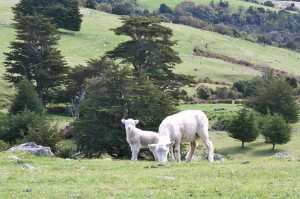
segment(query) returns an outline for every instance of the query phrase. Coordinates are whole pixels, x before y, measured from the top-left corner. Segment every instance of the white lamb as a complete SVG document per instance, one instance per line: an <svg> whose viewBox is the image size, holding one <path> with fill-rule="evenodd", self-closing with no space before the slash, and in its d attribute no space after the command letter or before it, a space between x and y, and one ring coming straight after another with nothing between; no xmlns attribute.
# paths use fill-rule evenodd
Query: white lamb
<svg viewBox="0 0 300 199"><path fill-rule="evenodd" d="M188 153L186 157L186 162L190 162L198 143L197 142L201 137L208 151L208 160L212 163L214 158L213 155L213 143L209 140L208 127L209 125L207 116L202 111L198 110L186 110L170 116L166 117L162 122L159 127L159 144L152 144L148 145L151 150L155 151L159 162L167 162L167 156L170 150L171 156L173 158L173 152L172 147L174 144L175 158L178 163L181 159L180 154L180 145L181 141L190 142L190 148Z"/></svg>
<svg viewBox="0 0 300 199"><path fill-rule="evenodd" d="M148 145L158 143L159 139L158 133L150 131L144 131L140 129L136 128L136 126L135 126L139 121L140 120L126 119L128 120L123 119L121 120L125 125L126 133L126 137L127 141L131 148L132 154L131 160L137 160L137 157L139 152L141 148L148 148ZM154 151L150 149L150 150L153 154L155 158L157 161L157 157L155 151Z"/></svg>

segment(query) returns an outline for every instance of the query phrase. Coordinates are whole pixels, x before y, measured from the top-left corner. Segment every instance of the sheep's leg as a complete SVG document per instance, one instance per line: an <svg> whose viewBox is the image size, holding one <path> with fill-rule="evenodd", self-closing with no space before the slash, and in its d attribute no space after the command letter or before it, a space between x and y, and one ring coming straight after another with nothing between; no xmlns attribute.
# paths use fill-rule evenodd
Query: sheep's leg
<svg viewBox="0 0 300 199"><path fill-rule="evenodd" d="M180 162L181 160L180 148L180 144L181 143L177 142L175 144L175 151L174 149L175 153L175 158L177 162Z"/></svg>
<svg viewBox="0 0 300 199"><path fill-rule="evenodd" d="M151 149L150 147L149 149L152 153L154 155L155 161L158 161L158 159L156 151Z"/></svg>
<svg viewBox="0 0 300 199"><path fill-rule="evenodd" d="M207 139L208 140L204 141L204 143L206 146L208 153L208 160L209 162L213 162L214 160L214 150L212 142Z"/></svg>
<svg viewBox="0 0 300 199"><path fill-rule="evenodd" d="M131 147L132 153L131 161L132 160L137 160L137 158L140 148L139 146L133 146Z"/></svg>
<svg viewBox="0 0 300 199"><path fill-rule="evenodd" d="M169 157L171 161L175 161L174 153L173 150L173 146L170 146L169 149Z"/></svg>
<svg viewBox="0 0 300 199"><path fill-rule="evenodd" d="M188 153L187 154L186 158L186 162L191 162L191 160L196 148L197 148L197 141L195 140L191 142L190 143L190 148Z"/></svg>

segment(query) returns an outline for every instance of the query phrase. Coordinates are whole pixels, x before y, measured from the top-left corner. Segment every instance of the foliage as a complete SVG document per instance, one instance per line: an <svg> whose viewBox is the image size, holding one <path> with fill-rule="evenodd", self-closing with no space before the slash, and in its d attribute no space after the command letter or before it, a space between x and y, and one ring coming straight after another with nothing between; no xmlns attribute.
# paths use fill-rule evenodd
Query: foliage
<svg viewBox="0 0 300 199"><path fill-rule="evenodd" d="M182 62L177 52L171 48L177 43L169 39L173 34L171 29L160 25L160 19L153 17L147 17L135 16L137 17L123 18L123 26L113 29L116 35L125 35L130 37L130 40L119 44L115 49L106 53L106 55L114 60L121 59L122 63L129 63L133 65L134 69L134 75L139 76L140 73L143 74L157 85L163 90L169 90L167 91L177 92L180 87L194 83L191 76L173 73L174 65Z"/></svg>
<svg viewBox="0 0 300 199"><path fill-rule="evenodd" d="M260 131L263 136L265 136L266 140L267 143L271 143L273 145L272 149L275 150L275 144L285 144L291 140L292 129L290 125L285 121L284 117L276 113L273 115L268 115L264 117L262 126L260 127Z"/></svg>
<svg viewBox="0 0 300 199"><path fill-rule="evenodd" d="M44 118L40 118L37 124L33 126L29 126L29 128L27 134L20 142L24 143L25 142L34 142L39 145L50 147L52 152L55 153L57 149L57 143L60 141L62 137L58 129L58 128L57 124L53 125L47 122L48 121Z"/></svg>
<svg viewBox="0 0 300 199"><path fill-rule="evenodd" d="M131 14L132 10L133 10L131 6L127 4L119 3L117 4L113 4L112 7L112 12L113 14L122 15L127 15Z"/></svg>
<svg viewBox="0 0 300 199"><path fill-rule="evenodd" d="M82 14L80 14L78 2L77 0L51 0L47 1L33 0L22 0L12 8L16 19L21 18L27 16L42 15L52 20L51 21L56 27L74 31L79 31L81 26L82 18Z"/></svg>
<svg viewBox="0 0 300 199"><path fill-rule="evenodd" d="M299 106L297 103L297 98L294 93L293 89L286 81L281 79L274 78L269 80L265 84L255 88L255 95L249 98L248 106L254 109L263 115L267 115L269 114L273 115L275 113L281 114L287 122L294 123L298 121L299 115L298 117L299 111Z"/></svg>
<svg viewBox="0 0 300 199"><path fill-rule="evenodd" d="M173 11L170 7L163 3L163 4L160 5L159 12L163 14L166 13L173 14Z"/></svg>
<svg viewBox="0 0 300 199"><path fill-rule="evenodd" d="M197 89L197 95L199 99L203 99L205 100L209 99L212 95L213 94L213 90L207 87L203 86L199 86Z"/></svg>
<svg viewBox="0 0 300 199"><path fill-rule="evenodd" d="M259 134L258 129L258 127L255 119L254 114L247 109L243 108L239 110L235 116L233 116L231 120L227 126L226 129L228 132L230 137L242 141L242 148L244 147L244 143L247 142L251 142L255 141Z"/></svg>
<svg viewBox="0 0 300 199"><path fill-rule="evenodd" d="M129 145L126 141L125 131L120 121L125 117L138 118L142 124L146 124L148 129L156 129L160 122L165 117L175 111L172 99L168 93L160 91L158 87L154 85L149 81L144 81L144 77L137 77L133 76L132 69L126 66L120 66L112 63L108 63L107 67L98 78L91 79L86 92L86 96L80 105L80 119L74 123L74 130L76 139L79 145L88 157L97 156L106 153L114 157L127 157L130 153Z"/></svg>
<svg viewBox="0 0 300 199"><path fill-rule="evenodd" d="M40 98L44 105L49 102L49 91L61 85L66 73L67 73L68 69L64 60L60 53L61 52L55 48L58 44L59 37L54 26L50 24L49 19L42 16L24 16L26 17L17 18L15 25L17 32L16 40L11 42L10 45L11 52L5 53L6 57L4 64L6 68L5 79L10 82L16 84L22 80L27 79L33 83Z"/></svg>
<svg viewBox="0 0 300 199"><path fill-rule="evenodd" d="M216 90L216 94L217 98L222 99L227 99L228 98L228 94L229 90L227 87L218 87Z"/></svg>
<svg viewBox="0 0 300 199"><path fill-rule="evenodd" d="M42 115L44 112L44 108L36 92L32 83L27 80L25 80L18 83L17 86L18 91L9 110L9 113L14 115L15 114L23 112L25 109L36 113Z"/></svg>
<svg viewBox="0 0 300 199"><path fill-rule="evenodd" d="M8 144L2 140L0 140L0 152L5 151L9 149L9 144Z"/></svg>
<svg viewBox="0 0 300 199"><path fill-rule="evenodd" d="M35 113L28 110L26 110L22 112L14 115L10 115L7 119L2 128L0 136L0 139L5 141L9 143L11 145L15 144L18 139L23 139L28 133L30 127L35 127L39 122L41 118L41 116Z"/></svg>

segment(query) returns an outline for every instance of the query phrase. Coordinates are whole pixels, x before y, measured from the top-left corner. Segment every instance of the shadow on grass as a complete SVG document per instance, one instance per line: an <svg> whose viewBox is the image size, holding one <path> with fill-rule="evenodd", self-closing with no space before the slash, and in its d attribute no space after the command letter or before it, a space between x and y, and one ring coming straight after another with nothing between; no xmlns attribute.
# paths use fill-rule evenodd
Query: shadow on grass
<svg viewBox="0 0 300 199"><path fill-rule="evenodd" d="M270 144L270 149L260 150L254 150L252 153L253 156L260 157L264 157L273 156L277 153L283 152L283 150L273 150L272 151L271 146Z"/></svg>

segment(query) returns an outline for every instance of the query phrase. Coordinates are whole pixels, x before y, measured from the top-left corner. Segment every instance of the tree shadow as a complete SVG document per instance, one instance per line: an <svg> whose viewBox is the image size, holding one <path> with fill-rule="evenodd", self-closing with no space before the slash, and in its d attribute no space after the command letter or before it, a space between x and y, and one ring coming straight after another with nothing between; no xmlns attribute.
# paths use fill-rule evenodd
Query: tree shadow
<svg viewBox="0 0 300 199"><path fill-rule="evenodd" d="M260 157L264 157L273 156L277 153L283 152L285 151L278 149L274 150L273 151L271 146L270 144L270 149L260 150L254 150L252 153L253 156Z"/></svg>

